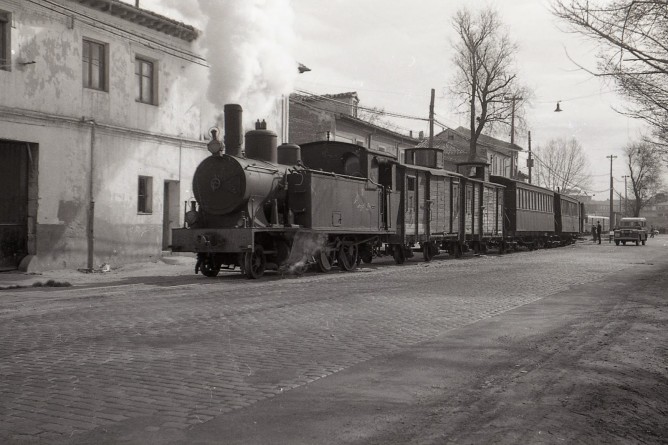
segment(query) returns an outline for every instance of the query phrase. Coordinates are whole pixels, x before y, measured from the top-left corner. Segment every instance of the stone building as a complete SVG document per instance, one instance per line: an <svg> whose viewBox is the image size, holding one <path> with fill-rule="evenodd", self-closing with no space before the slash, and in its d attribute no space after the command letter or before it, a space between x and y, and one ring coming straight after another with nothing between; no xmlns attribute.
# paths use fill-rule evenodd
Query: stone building
<svg viewBox="0 0 668 445"><path fill-rule="evenodd" d="M518 153L523 150L520 146L485 135L480 135L477 144L477 157L476 162L486 162L489 166L489 174L515 179L522 179L518 167ZM457 171L457 164L469 161L469 130L463 127L459 127L455 129L447 129L434 136L434 148L439 148L443 150L444 168L453 171ZM429 141L424 139L417 147L428 147Z"/></svg>
<svg viewBox="0 0 668 445"><path fill-rule="evenodd" d="M358 109L359 99L355 92L318 96L310 96L294 94L290 96L289 119L289 130L288 141L297 144L319 140L330 140L343 141L363 146L378 151L390 153L396 156L400 156L404 149L413 147L420 141L409 135L405 135L369 122L358 117Z"/></svg>
<svg viewBox="0 0 668 445"><path fill-rule="evenodd" d="M170 244L170 228L182 224L183 202L191 197L191 176L197 164L209 153L201 141L200 107L202 92L193 88L191 79L207 76L206 61L192 49L198 33L193 27L116 0L0 0L0 188L0 267L33 271L54 268L94 268L105 262L114 265L158 257Z"/></svg>

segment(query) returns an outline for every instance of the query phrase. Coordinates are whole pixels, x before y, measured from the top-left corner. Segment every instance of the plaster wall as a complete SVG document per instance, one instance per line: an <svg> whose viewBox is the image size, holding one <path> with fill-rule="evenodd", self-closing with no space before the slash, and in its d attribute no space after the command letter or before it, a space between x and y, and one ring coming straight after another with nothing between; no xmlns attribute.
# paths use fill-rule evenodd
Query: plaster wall
<svg viewBox="0 0 668 445"><path fill-rule="evenodd" d="M0 134L4 139L24 141L36 144L39 153L37 211L35 230L35 251L31 252L30 271L64 268L87 268L90 195L91 148L93 152L94 248L94 267L106 262L115 267L120 265L160 257L162 249L163 219L163 185L165 181L177 181L179 201L192 200L192 174L199 163L209 154L204 145L163 138L147 138L103 127L95 128L95 144L91 145L92 128L90 124L53 122L39 122L28 119L16 119L13 123L0 118ZM151 214L140 214L137 210L138 176L150 176L153 184ZM183 214L180 208L173 217L175 226L183 225Z"/></svg>
<svg viewBox="0 0 668 445"><path fill-rule="evenodd" d="M10 71L0 70L0 138L33 143L39 153L34 238L26 270L33 271L58 268L86 268L89 249L90 210L94 208L93 229L93 267L107 262L113 266L159 257L162 251L163 231L163 188L165 180L177 182L178 198L181 202L192 198L192 175L197 165L209 154L201 138L200 105L205 93L198 88L208 73L201 59L195 55L189 43L70 1L35 2L20 0L0 0L0 10L11 13L12 66ZM82 43L84 38L104 43L108 49L108 91L98 91L82 87ZM135 101L134 59L137 55L155 61L158 69L158 100L156 106ZM137 210L138 176L152 177L152 213L140 214ZM183 211L176 211L172 225L183 224Z"/></svg>
<svg viewBox="0 0 668 445"><path fill-rule="evenodd" d="M0 90L4 91L0 102L3 106L74 118L94 119L107 124L165 134L175 134L195 139L200 135L200 111L203 94L197 81L207 76L206 64L195 55L189 43L87 7L63 0L39 5L28 1L0 0L0 10L11 13L13 26L11 33L12 71L0 71ZM105 44L107 52L108 80L105 92L83 87L82 48L84 39ZM135 57L153 61L157 67L157 104L151 105L136 101Z"/></svg>

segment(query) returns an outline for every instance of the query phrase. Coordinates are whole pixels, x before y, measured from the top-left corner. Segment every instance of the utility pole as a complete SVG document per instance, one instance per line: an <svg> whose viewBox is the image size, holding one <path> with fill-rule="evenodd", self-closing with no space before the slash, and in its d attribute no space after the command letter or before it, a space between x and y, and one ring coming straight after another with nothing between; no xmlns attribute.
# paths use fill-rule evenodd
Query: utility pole
<svg viewBox="0 0 668 445"><path fill-rule="evenodd" d="M614 190L612 170L613 164L613 160L618 157L614 155L610 155L605 157L610 159L610 210L609 223L610 225L609 230L612 230L614 227L614 218L613 197L613 190Z"/></svg>
<svg viewBox="0 0 668 445"><path fill-rule="evenodd" d="M625 183L625 192L624 197L625 201L624 210L624 216L628 216L628 206L627 187L627 178L629 178L629 175L625 175L623 176Z"/></svg>
<svg viewBox="0 0 668 445"><path fill-rule="evenodd" d="M532 171L533 163L531 147L531 131L528 131L528 157L527 161L528 173L528 178L529 184L532 184Z"/></svg>
<svg viewBox="0 0 668 445"><path fill-rule="evenodd" d="M434 109L435 93L435 89L431 89L431 96L429 114L429 148L433 148L434 138Z"/></svg>
<svg viewBox="0 0 668 445"><path fill-rule="evenodd" d="M516 106L515 108L516 101L523 100L523 97L517 96L510 97L504 97L504 100L511 102L511 133L510 135L511 139L510 143L514 146L515 134L515 127L514 123L515 119L515 112ZM513 162L513 165L511 165L511 177L516 179L517 173L515 164L516 158L511 157L511 162Z"/></svg>
<svg viewBox="0 0 668 445"><path fill-rule="evenodd" d="M504 97L504 100L512 102L511 103L511 135L510 133L511 139L511 144L514 144L515 128L514 123L515 117L516 101L523 100L523 97L517 96L513 96L511 97Z"/></svg>

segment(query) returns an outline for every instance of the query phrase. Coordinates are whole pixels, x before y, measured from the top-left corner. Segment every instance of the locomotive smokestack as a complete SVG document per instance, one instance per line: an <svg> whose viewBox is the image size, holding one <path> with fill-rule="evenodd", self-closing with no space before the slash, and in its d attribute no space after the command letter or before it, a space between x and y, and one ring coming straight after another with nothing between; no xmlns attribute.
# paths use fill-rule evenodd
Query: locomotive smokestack
<svg viewBox="0 0 668 445"><path fill-rule="evenodd" d="M243 138L242 117L242 107L237 104L226 104L224 107L224 119L225 131L224 142L226 153L232 156L241 156Z"/></svg>

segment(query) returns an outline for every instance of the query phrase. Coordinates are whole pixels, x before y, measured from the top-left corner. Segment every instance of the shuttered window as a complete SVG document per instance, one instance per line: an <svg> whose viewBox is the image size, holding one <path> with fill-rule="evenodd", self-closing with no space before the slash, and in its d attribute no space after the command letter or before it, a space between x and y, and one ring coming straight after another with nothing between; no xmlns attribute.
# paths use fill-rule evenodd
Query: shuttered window
<svg viewBox="0 0 668 445"><path fill-rule="evenodd" d="M156 90L156 80L155 63L146 59L136 58L135 63L136 96L136 100L143 103L157 105L155 92Z"/></svg>
<svg viewBox="0 0 668 445"><path fill-rule="evenodd" d="M82 65L83 87L92 89L106 91L106 47L104 44L84 39L82 51Z"/></svg>
<svg viewBox="0 0 668 445"><path fill-rule="evenodd" d="M0 10L0 70L11 71L11 48L10 41L11 31L10 14Z"/></svg>

